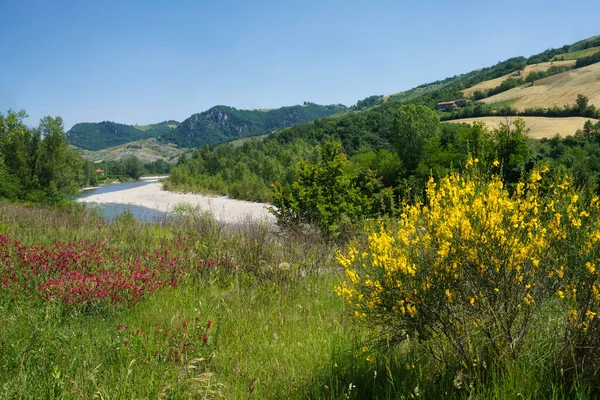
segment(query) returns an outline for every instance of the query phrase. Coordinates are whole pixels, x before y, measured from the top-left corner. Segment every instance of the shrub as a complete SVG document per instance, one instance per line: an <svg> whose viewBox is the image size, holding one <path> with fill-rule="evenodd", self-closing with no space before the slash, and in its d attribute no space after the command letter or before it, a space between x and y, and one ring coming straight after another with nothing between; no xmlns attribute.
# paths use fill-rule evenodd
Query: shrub
<svg viewBox="0 0 600 400"><path fill-rule="evenodd" d="M578 198L563 179L549 184L541 179L545 169L535 168L527 182L520 180L510 192L498 176L487 177L476 171L477 160L470 159L464 175L453 174L436 182L432 178L427 184L425 204L404 205L398 224L382 224L370 231L364 243L356 241L338 260L344 268L347 278L337 289L357 318L376 328L380 345L390 346L412 337L425 343L435 357L445 362L458 361L466 370L481 365L505 365L510 360L515 360L532 331L534 317L544 303L555 295L559 283L552 275L557 268L556 259L564 247L569 226L574 226L587 214L572 205ZM499 169L499 163L494 161L494 168Z"/></svg>

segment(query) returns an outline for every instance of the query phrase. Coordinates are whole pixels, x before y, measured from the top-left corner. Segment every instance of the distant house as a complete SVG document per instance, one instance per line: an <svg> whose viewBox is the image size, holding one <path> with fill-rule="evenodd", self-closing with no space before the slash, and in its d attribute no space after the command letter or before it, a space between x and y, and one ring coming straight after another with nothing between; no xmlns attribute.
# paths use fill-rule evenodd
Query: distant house
<svg viewBox="0 0 600 400"><path fill-rule="evenodd" d="M454 101L446 102L441 102L437 104L437 110L441 112L450 112L454 110L456 108L461 108L465 106L467 104L471 102L471 100L463 99L459 99Z"/></svg>
<svg viewBox="0 0 600 400"><path fill-rule="evenodd" d="M103 176L105 175L105 171L101 169L97 169L96 172L99 175Z"/></svg>
<svg viewBox="0 0 600 400"><path fill-rule="evenodd" d="M454 101L450 101L452 102L441 102L437 104L437 110L441 112L448 112L452 111L457 107Z"/></svg>

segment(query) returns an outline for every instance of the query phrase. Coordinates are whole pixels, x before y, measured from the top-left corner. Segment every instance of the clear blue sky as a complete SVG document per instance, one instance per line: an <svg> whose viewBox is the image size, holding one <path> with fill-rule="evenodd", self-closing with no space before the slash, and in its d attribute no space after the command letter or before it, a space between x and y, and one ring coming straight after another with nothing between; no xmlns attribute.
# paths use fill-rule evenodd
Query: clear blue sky
<svg viewBox="0 0 600 400"><path fill-rule="evenodd" d="M562 1L350 1L225 1L82 0L66 1L0 0L0 111L25 109L30 116L27 123L34 126L45 115L62 116L67 129L77 122L109 120L132 124L145 124L170 119L183 120L193 113L221 104L247 109L280 107L310 101L322 104L342 103L348 105L372 94L391 94L428 82L480 68L517 55L526 56L599 34L600 0Z"/></svg>

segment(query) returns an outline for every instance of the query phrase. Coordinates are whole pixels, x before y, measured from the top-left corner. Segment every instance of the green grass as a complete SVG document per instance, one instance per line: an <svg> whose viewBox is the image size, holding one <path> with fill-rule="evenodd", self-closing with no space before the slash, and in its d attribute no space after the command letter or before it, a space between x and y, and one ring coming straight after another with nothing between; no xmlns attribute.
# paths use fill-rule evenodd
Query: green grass
<svg viewBox="0 0 600 400"><path fill-rule="evenodd" d="M492 110L497 110L505 107L509 107L519 100L519 98L512 98L514 99L510 99L498 102L490 103L489 106Z"/></svg>
<svg viewBox="0 0 600 400"><path fill-rule="evenodd" d="M480 370L480 376L467 378L454 368L437 363L421 344L413 341L379 352L363 351L371 331L350 317L334 289L342 277L335 260L336 248L313 237L281 235L260 224L244 223L236 227L220 225L210 218L192 211L174 221L161 224L139 224L127 215L110 224L80 210L46 209L0 204L0 233L23 242L48 245L57 241L100 240L125 254L168 247L175 252L182 241L191 241L195 252L202 258L226 257L246 266L243 271L221 270L184 280L178 287L161 289L131 307L100 308L95 312L77 312L54 301L47 302L31 297L13 299L0 295L0 398L127 398L326 399L477 398L585 398L586 388L564 388L548 360L554 351L550 324L542 322L531 351L506 370ZM167 340L155 335L159 329L172 330L197 319L202 327L208 320L212 321L206 345L196 342L192 352L176 360L160 356ZM117 329L118 323L128 327L128 331L148 333L153 340L144 341ZM167 346L181 348L182 343L175 340Z"/></svg>
<svg viewBox="0 0 600 400"><path fill-rule="evenodd" d="M580 58L586 57L596 53L596 52L600 51L600 47L594 47L586 49L572 52L562 54L555 57L554 60L576 60Z"/></svg>

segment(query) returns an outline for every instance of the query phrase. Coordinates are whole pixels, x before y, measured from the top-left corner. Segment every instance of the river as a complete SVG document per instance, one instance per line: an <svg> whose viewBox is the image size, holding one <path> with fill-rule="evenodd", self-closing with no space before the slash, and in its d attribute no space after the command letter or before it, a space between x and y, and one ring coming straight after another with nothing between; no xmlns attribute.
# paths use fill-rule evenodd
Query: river
<svg viewBox="0 0 600 400"><path fill-rule="evenodd" d="M112 203L105 203L101 204L93 203L84 203L89 208L97 210L107 221L112 222L120 215L126 212L131 213L137 221L146 222L160 222L168 218L169 214L155 209L132 204ZM155 178L142 178L141 180L132 182L114 183L99 186L98 188L85 190L74 199L82 199L94 195L98 195L141 187L159 181Z"/></svg>

